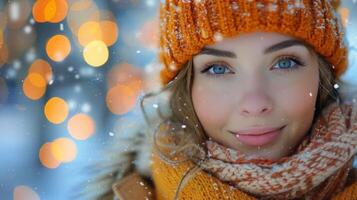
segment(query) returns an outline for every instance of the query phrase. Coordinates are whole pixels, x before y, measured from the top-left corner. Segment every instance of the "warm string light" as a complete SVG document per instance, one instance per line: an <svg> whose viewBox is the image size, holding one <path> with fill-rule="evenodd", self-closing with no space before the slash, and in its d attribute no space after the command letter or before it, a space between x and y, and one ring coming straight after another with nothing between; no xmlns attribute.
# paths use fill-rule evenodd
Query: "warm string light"
<svg viewBox="0 0 357 200"><path fill-rule="evenodd" d="M44 113L48 121L54 124L59 124L63 122L64 122L68 115L69 111L69 107L66 101L61 98L57 97L52 97L54 98L49 99L45 105L44 109Z"/></svg>
<svg viewBox="0 0 357 200"><path fill-rule="evenodd" d="M62 163L68 163L74 161L77 156L77 146L74 141L68 138L61 137L63 138L58 138L51 142L48 142L42 145L39 151L39 158L42 165L47 168L52 169L58 168Z"/></svg>
<svg viewBox="0 0 357 200"><path fill-rule="evenodd" d="M46 61L42 59L36 59L31 65L29 68L28 73L28 74L32 73L36 73L42 76L46 81L48 83L52 80L53 76L52 68L50 64Z"/></svg>
<svg viewBox="0 0 357 200"><path fill-rule="evenodd" d="M87 64L93 67L100 67L104 65L107 61L109 57L109 52L108 48L104 42L100 40L94 40L96 41L92 41L86 45L83 51L83 57Z"/></svg>
<svg viewBox="0 0 357 200"><path fill-rule="evenodd" d="M112 68L108 73L107 79L109 88L106 97L106 104L108 108L113 114L122 115L127 113L131 111L135 106L139 95L142 90L142 70L130 64L126 63L121 63Z"/></svg>
<svg viewBox="0 0 357 200"><path fill-rule="evenodd" d="M37 73L31 73L27 75L23 82L23 86L22 88L25 96L32 100L37 100L39 99L45 94L47 86L46 81L46 79L41 75Z"/></svg>
<svg viewBox="0 0 357 200"><path fill-rule="evenodd" d="M79 140L85 140L91 137L95 132L95 123L93 119L89 116L85 114L81 113L79 113L70 118L67 125L67 129L71 136L76 139Z"/></svg>
<svg viewBox="0 0 357 200"><path fill-rule="evenodd" d="M37 0L34 4L32 9L32 13L35 21L41 23L47 22L54 23L58 23L62 21L67 16L68 8L68 4L66 0Z"/></svg>
<svg viewBox="0 0 357 200"><path fill-rule="evenodd" d="M14 188L13 195L13 200L40 200L40 198L36 191L35 191L31 188L27 186L23 185L19 185Z"/></svg>
<svg viewBox="0 0 357 200"><path fill-rule="evenodd" d="M48 40L46 46L46 52L49 58L56 62L60 62L67 58L71 51L71 44L68 38L64 35L55 35Z"/></svg>

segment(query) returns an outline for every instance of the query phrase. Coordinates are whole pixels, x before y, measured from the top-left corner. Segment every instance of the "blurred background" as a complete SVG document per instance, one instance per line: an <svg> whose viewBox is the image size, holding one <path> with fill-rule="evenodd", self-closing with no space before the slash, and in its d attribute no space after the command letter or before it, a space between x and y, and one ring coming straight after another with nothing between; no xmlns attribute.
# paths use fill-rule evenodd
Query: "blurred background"
<svg viewBox="0 0 357 200"><path fill-rule="evenodd" d="M139 121L144 121L139 106L139 100L148 89L159 85L158 78L149 76L159 69L155 68L158 39L158 8L159 0L8 0L0 3L0 200L7 199L70 199L71 192L81 183L91 181L90 175L84 168L103 155L100 150L109 145L120 129L133 127ZM344 0L338 11L345 27L350 50L349 57L350 68L342 79L357 86L357 15L357 0Z"/></svg>

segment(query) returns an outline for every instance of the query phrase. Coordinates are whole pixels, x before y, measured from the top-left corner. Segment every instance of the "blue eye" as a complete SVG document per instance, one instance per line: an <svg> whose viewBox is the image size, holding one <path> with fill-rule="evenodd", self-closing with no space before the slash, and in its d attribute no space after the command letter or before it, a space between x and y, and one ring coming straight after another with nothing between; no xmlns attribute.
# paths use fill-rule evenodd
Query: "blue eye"
<svg viewBox="0 0 357 200"><path fill-rule="evenodd" d="M224 64L217 63L213 64L208 65L208 67L201 72L204 73L208 72L208 74L213 75L220 75L228 73L232 73L232 71Z"/></svg>
<svg viewBox="0 0 357 200"><path fill-rule="evenodd" d="M300 64L301 66L305 65L296 58L292 57L281 57L283 58L279 59L275 66L277 66L278 67L273 67L281 70L293 70L298 68Z"/></svg>

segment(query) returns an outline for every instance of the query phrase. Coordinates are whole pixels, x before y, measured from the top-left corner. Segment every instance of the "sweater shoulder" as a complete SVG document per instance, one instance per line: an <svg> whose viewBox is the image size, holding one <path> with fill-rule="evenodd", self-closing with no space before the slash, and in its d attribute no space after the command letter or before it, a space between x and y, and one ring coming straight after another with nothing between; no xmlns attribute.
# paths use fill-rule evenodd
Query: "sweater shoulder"
<svg viewBox="0 0 357 200"><path fill-rule="evenodd" d="M257 199L233 187L228 184L223 182L212 176L204 171L200 170L192 174L189 178L179 194L179 199L191 199L193 200L198 199L202 200L217 199L225 199L229 198L245 200L254 200ZM154 152L152 155L152 179L154 183L157 200L169 200L174 199L176 191L181 180L186 172L196 166L192 161L184 161L180 163L175 165L167 163L163 160Z"/></svg>
<svg viewBox="0 0 357 200"><path fill-rule="evenodd" d="M336 195L336 196L331 199L334 200L348 200L357 199L357 181L355 181L355 182L351 184L347 187L341 192Z"/></svg>

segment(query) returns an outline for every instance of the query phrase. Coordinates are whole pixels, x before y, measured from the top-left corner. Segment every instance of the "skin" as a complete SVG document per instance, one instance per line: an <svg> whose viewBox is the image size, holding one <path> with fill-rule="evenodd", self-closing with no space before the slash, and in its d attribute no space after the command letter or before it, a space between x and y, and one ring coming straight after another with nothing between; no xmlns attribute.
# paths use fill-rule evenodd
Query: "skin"
<svg viewBox="0 0 357 200"><path fill-rule="evenodd" d="M277 33L257 32L244 34L231 38L225 38L204 48L216 49L227 51L236 56L231 57L202 52L193 57L194 71L194 79L192 87L192 99L195 111L208 137L213 140L225 146L239 151L255 158L265 158L275 160L285 156L291 155L311 127L314 115L319 82L318 60L316 54L304 45L294 45L265 53L264 50L273 45L288 40L296 40L295 38ZM249 146L239 141L230 131L236 132L243 129L256 126L275 127L285 125L276 140L261 146ZM293 60L289 56L295 56L303 66ZM207 72L202 72L206 67L211 67ZM280 56L288 56L286 58Z"/></svg>

